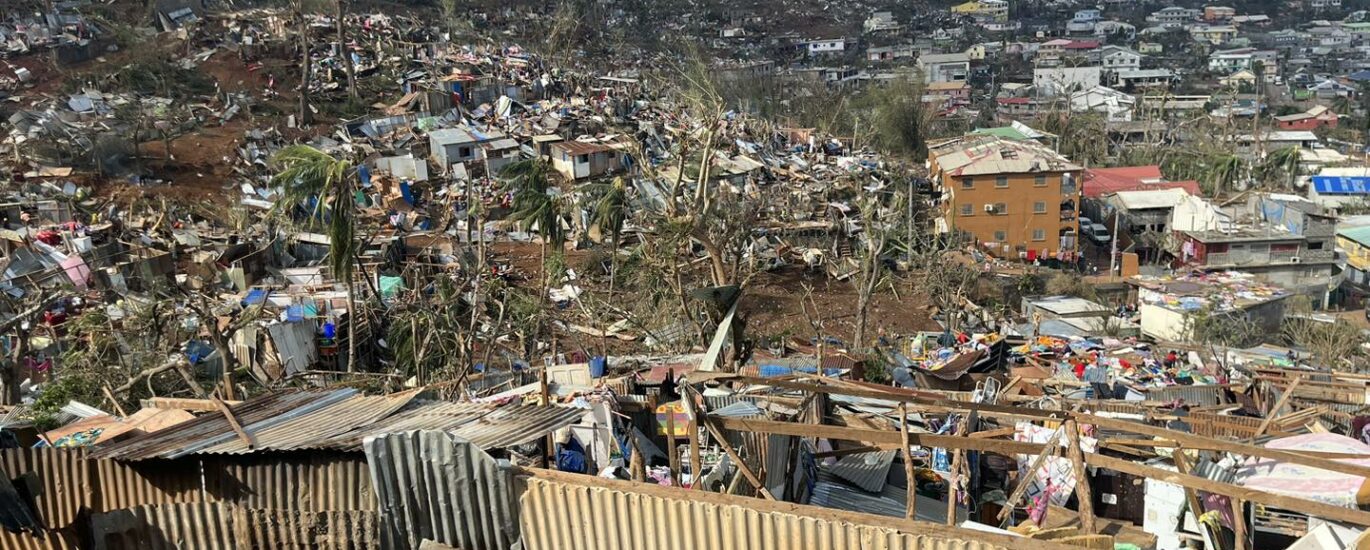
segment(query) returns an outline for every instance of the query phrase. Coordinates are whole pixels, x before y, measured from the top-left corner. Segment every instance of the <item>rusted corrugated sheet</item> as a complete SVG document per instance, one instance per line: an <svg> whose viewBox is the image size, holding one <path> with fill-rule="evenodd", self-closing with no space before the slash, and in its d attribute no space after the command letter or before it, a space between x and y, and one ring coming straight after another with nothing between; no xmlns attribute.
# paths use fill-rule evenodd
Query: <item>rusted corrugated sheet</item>
<svg viewBox="0 0 1370 550"><path fill-rule="evenodd" d="M376 510L376 502L366 464L361 455L327 454L314 452L295 456L270 455L226 457L207 457L203 458L205 491L209 499L227 501L249 508L272 509L298 511Z"/></svg>
<svg viewBox="0 0 1370 550"><path fill-rule="evenodd" d="M273 510L249 510L242 515L246 522L244 527L253 548L280 550L365 550L379 548L378 515L376 511L344 511L304 513Z"/></svg>
<svg viewBox="0 0 1370 550"><path fill-rule="evenodd" d="M251 426L244 427L251 435L253 442L252 449L237 436L197 452L206 454L227 453L244 454L262 450L286 451L318 447L323 442L363 426L367 426L392 414L407 404L417 394L417 390L390 395L374 396L357 395L322 407L309 413L289 417L263 429Z"/></svg>
<svg viewBox="0 0 1370 550"><path fill-rule="evenodd" d="M125 463L107 459L101 460L92 459L98 490L98 501L92 509L99 511L118 510L143 505L206 501L206 497L201 490L201 475L199 462L193 459L157 460Z"/></svg>
<svg viewBox="0 0 1370 550"><path fill-rule="evenodd" d="M79 450L44 448L0 449L0 467L12 479L31 473L40 486L35 505L41 524L50 529L61 529L73 524L82 508L92 507L94 496L91 469L84 458L84 453Z"/></svg>
<svg viewBox="0 0 1370 550"><path fill-rule="evenodd" d="M416 548L425 538L468 550L508 550L519 538L518 503L518 484L513 475L477 446L447 433L432 431L415 431L368 438L363 445L381 507L381 534L387 548Z"/></svg>
<svg viewBox="0 0 1370 550"><path fill-rule="evenodd" d="M240 548L239 542L248 542L245 536L235 530L235 508L225 503L178 503L150 506L142 506L93 515L91 522L95 550L172 550L191 549L212 550Z"/></svg>
<svg viewBox="0 0 1370 550"><path fill-rule="evenodd" d="M171 427L100 447L91 452L91 457L127 460L141 460L153 458L177 458L237 437L226 418L220 414L208 414ZM330 391L286 391L267 395L232 407L232 411L240 425L251 434L290 418L355 394L355 390L334 390Z"/></svg>
<svg viewBox="0 0 1370 550"><path fill-rule="evenodd" d="M1051 547L1047 544L951 528L929 523L914 523L877 516L835 511L785 503L779 503L591 478L579 483L539 476L529 479L520 504L525 550L548 550L612 548L618 550L713 550L791 548L843 550L975 550Z"/></svg>
<svg viewBox="0 0 1370 550"><path fill-rule="evenodd" d="M80 548L79 540L75 533L75 528L70 528L60 531L41 531L37 533L16 533L0 530L0 548L7 550L75 550Z"/></svg>
<svg viewBox="0 0 1370 550"><path fill-rule="evenodd" d="M377 513L369 511L337 512L299 512L251 509L224 503L182 503L139 507L93 515L94 550L229 550L247 548L282 550L378 550Z"/></svg>

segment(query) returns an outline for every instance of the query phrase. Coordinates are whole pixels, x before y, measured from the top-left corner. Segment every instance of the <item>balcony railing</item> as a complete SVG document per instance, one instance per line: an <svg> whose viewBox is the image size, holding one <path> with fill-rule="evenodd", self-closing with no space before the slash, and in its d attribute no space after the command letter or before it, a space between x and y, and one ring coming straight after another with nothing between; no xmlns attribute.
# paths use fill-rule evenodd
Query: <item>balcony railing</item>
<svg viewBox="0 0 1370 550"><path fill-rule="evenodd" d="M1326 250L1301 250L1295 251L1257 252L1244 251L1220 253L1211 253L1206 256L1205 266L1223 266L1227 265L1244 266L1302 263L1330 261L1334 259L1334 251Z"/></svg>

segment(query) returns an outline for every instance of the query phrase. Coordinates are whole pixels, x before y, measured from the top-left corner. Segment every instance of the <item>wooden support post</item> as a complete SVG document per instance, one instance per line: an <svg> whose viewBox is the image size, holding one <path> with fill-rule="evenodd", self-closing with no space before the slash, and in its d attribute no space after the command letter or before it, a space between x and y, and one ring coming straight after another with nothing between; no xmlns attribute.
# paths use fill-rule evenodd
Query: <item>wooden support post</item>
<svg viewBox="0 0 1370 550"><path fill-rule="evenodd" d="M966 451L962 449L955 449L949 477L948 499L946 513L946 524L950 526L956 525L957 504L959 499L958 492L961 479L961 472ZM956 437L965 437L968 430L970 422L969 418L963 418L956 432Z"/></svg>
<svg viewBox="0 0 1370 550"><path fill-rule="evenodd" d="M1185 497L1191 512L1197 521L1204 512L1203 508L1195 490L1186 487L1184 490ZM1190 468L1183 448L1175 448L1172 454L1172 459L1176 466L1177 471L1182 474L1186 475L1190 475ZM1180 520L1183 525L1183 515Z"/></svg>
<svg viewBox="0 0 1370 550"><path fill-rule="evenodd" d="M1265 417L1256 431L1251 437L1249 442L1253 443L1267 431L1272 423L1279 414L1279 412L1292 397L1295 391L1304 379L1303 375L1297 375L1293 381L1285 390L1272 408L1266 412Z"/></svg>
<svg viewBox="0 0 1370 550"><path fill-rule="evenodd" d="M1080 446L1079 426L1073 419L1065 423L1067 442L1067 449L1076 478L1076 495L1079 502L1079 515L1081 526L1085 533L1091 535L1096 533L1095 517L1092 505L1092 494L1082 450Z"/></svg>
<svg viewBox="0 0 1370 550"><path fill-rule="evenodd" d="M719 428L715 426L713 420L702 415L699 419L718 442L721 447L738 468L741 473L766 500L776 500L775 498L756 476L723 436Z"/></svg>
<svg viewBox="0 0 1370 550"><path fill-rule="evenodd" d="M1245 509L1245 502L1237 498L1229 497L1232 508L1233 518L1234 540L1234 550L1248 550L1250 546L1248 539Z"/></svg>
<svg viewBox="0 0 1370 550"><path fill-rule="evenodd" d="M630 474L633 480L637 482L644 482L646 478L645 471L646 462L638 443L635 429L630 427L629 440L632 456L629 463Z"/></svg>
<svg viewBox="0 0 1370 550"><path fill-rule="evenodd" d="M907 404L901 402L900 409L901 450L907 484L905 517L909 520L915 520L917 506L916 491L917 487L915 471L912 460L908 427Z"/></svg>
<svg viewBox="0 0 1370 550"><path fill-rule="evenodd" d="M108 384L102 384L102 390L105 396L121 417L127 417L128 415L113 394Z"/></svg>
<svg viewBox="0 0 1370 550"><path fill-rule="evenodd" d="M677 487L681 486L681 477L680 464L679 460L673 408L668 405L667 412L666 432L667 431L666 437L668 445L667 451L670 471L671 484Z"/></svg>
<svg viewBox="0 0 1370 550"><path fill-rule="evenodd" d="M1064 433L1064 427L1056 431L1041 450L1017 484L1014 490L1007 500L1005 505L998 514L997 519L1001 522L1010 515L1034 478L1038 469L1042 466L1048 456L1055 454L1060 439Z"/></svg>
<svg viewBox="0 0 1370 550"><path fill-rule="evenodd" d="M253 449L255 445L251 437L247 434L229 408L226 404L216 396L211 396L210 398L218 410L223 414L233 430L242 441L246 444L249 449Z"/></svg>
<svg viewBox="0 0 1370 550"><path fill-rule="evenodd" d="M540 397L542 406L547 407L551 407L550 396L550 387L546 364L541 369L539 376L539 381ZM550 469L555 468L555 439L553 434L548 434L545 438L545 449L542 457L543 467Z"/></svg>
<svg viewBox="0 0 1370 550"><path fill-rule="evenodd" d="M700 427L699 423L700 409L695 402L693 392L682 392L682 399L685 400L692 419L688 426L691 478L691 486L697 488L701 477L702 463L700 438L699 431Z"/></svg>

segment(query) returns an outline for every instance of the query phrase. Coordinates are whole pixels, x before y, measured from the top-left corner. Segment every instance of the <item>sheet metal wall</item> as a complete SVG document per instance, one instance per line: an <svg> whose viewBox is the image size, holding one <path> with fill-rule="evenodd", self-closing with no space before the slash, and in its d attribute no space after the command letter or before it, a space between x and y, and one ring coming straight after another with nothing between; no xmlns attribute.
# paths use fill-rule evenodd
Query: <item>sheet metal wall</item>
<svg viewBox="0 0 1370 550"><path fill-rule="evenodd" d="M222 457L207 457L203 460L205 488L208 500L230 501L249 508L307 511L376 510L376 501L366 463L361 455L311 453L303 455L261 455Z"/></svg>
<svg viewBox="0 0 1370 550"><path fill-rule="evenodd" d="M92 519L95 550L228 550L232 549L311 550L367 550L380 548L376 530L377 513L368 511L340 512L303 512L251 509L224 503L179 503L151 506L143 506L96 515Z"/></svg>
<svg viewBox="0 0 1370 550"><path fill-rule="evenodd" d="M943 538L905 532L871 523L858 524L840 520L683 498L668 498L655 495L535 478L527 480L527 490L520 502L525 550L605 549L620 550L707 550L803 548L809 550L982 550L1006 548L989 542Z"/></svg>
<svg viewBox="0 0 1370 550"><path fill-rule="evenodd" d="M81 511L92 507L95 495L91 472L83 453L51 448L0 449L0 465L11 480L32 473L39 486L36 504L40 522L49 529L62 529L76 522Z"/></svg>
<svg viewBox="0 0 1370 550"><path fill-rule="evenodd" d="M445 432L431 431L412 431L368 438L363 444L381 508L381 534L386 548L416 548L424 538L468 550L508 550L519 538L518 482L510 472L475 445Z"/></svg>
<svg viewBox="0 0 1370 550"><path fill-rule="evenodd" d="M200 466L197 460L191 459L173 460L155 460L126 463L109 460L89 460L93 465L98 488L96 505L92 508L97 511L117 510L142 505L204 501L204 496L201 490Z"/></svg>

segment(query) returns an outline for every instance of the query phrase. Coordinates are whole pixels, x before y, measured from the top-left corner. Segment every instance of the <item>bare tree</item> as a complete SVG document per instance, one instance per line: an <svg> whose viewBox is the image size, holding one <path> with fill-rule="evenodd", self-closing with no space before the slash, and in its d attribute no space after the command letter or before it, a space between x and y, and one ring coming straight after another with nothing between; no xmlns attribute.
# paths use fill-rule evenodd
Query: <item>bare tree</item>
<svg viewBox="0 0 1370 550"><path fill-rule="evenodd" d="M1292 317L1285 320L1282 327L1282 333L1287 343L1307 351L1311 356L1314 365L1336 370L1341 370L1356 365L1356 360L1361 354L1361 346L1365 339L1358 328L1345 321L1340 320L1328 322L1306 317Z"/></svg>

